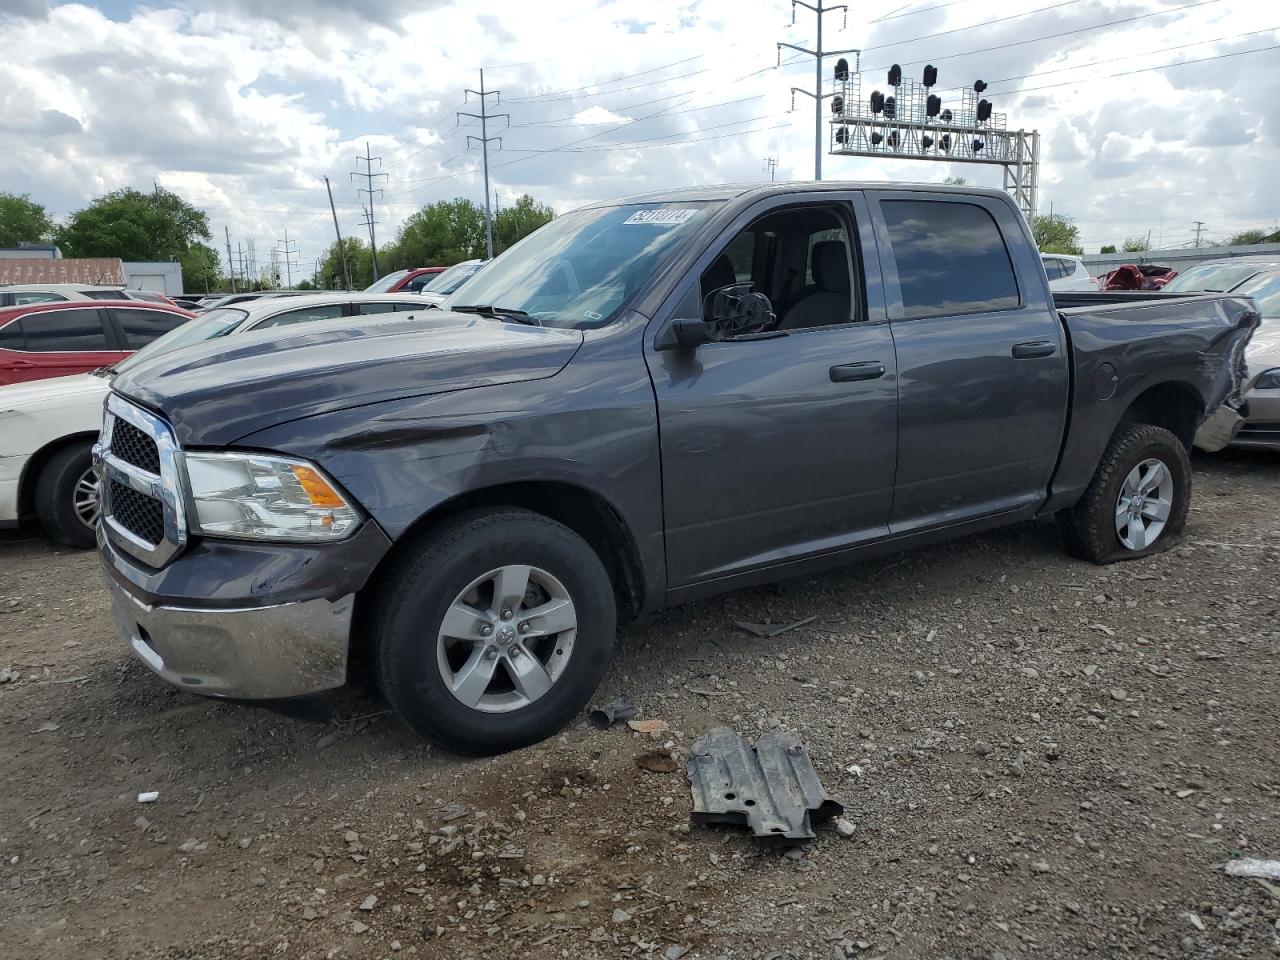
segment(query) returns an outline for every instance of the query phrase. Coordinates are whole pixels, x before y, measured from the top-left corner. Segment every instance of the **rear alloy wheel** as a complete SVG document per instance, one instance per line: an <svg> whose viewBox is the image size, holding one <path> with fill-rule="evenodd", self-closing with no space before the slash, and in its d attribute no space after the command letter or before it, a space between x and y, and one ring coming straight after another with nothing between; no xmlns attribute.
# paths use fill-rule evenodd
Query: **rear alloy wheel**
<svg viewBox="0 0 1280 960"><path fill-rule="evenodd" d="M1162 551L1174 543L1184 527L1190 505L1191 467L1187 449L1170 430L1147 424L1126 424L1118 428L1107 448L1093 478L1077 505L1060 514L1060 524L1070 552L1099 564L1138 558Z"/></svg>
<svg viewBox="0 0 1280 960"><path fill-rule="evenodd" d="M98 482L92 466L91 447L87 442L65 447L53 455L40 472L35 489L35 506L37 515L48 536L59 543L81 548L90 548L95 545L99 508Z"/></svg>
<svg viewBox="0 0 1280 960"><path fill-rule="evenodd" d="M585 706L607 669L617 624L613 585L597 553L574 531L540 514L502 507L461 515L404 546L369 608L376 611L373 634L376 671L382 692L401 719L423 737L454 753L492 755L535 743L556 733Z"/></svg>

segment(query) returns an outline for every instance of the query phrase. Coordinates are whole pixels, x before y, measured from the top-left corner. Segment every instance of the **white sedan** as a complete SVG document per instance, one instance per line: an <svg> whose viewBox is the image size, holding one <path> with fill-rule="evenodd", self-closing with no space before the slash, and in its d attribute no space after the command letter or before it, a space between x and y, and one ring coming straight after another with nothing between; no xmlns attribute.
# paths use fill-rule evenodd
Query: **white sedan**
<svg viewBox="0 0 1280 960"><path fill-rule="evenodd" d="M1040 253L1041 259L1047 274L1051 291L1098 291L1098 281L1090 275L1082 260L1078 257L1067 255Z"/></svg>
<svg viewBox="0 0 1280 960"><path fill-rule="evenodd" d="M235 334L338 317L423 310L423 299L415 294L331 293L264 300L211 310L171 331L116 365L87 374L54 378L0 387L0 528L15 527L24 519L37 518L47 534L60 543L87 548L94 545L98 504L97 487L91 464L91 449L100 429L103 402L115 373L141 360L189 345Z"/></svg>

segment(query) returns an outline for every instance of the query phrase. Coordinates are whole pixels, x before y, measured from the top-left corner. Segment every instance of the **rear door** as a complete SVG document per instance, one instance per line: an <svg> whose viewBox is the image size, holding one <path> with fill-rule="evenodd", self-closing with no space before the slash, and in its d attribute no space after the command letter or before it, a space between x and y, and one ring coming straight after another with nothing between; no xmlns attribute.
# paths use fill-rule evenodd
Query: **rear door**
<svg viewBox="0 0 1280 960"><path fill-rule="evenodd" d="M114 323L117 337L129 351L136 351L146 346L157 338L185 323L189 318L177 313L160 309L112 307L107 309L107 313Z"/></svg>
<svg viewBox="0 0 1280 960"><path fill-rule="evenodd" d="M1065 334L1044 286L1039 258L1014 210L996 198L888 191L871 194L898 365L898 466L890 526L898 534L1011 511L1042 500L1056 463L1065 426L1068 397L1068 379Z"/></svg>
<svg viewBox="0 0 1280 960"><path fill-rule="evenodd" d="M5 327L4 347L0 347L0 385L87 372L119 361L127 354L119 348L114 332L106 324L103 310L89 306L70 306L64 309L27 312ZM20 335L22 344L20 348L13 347Z"/></svg>
<svg viewBox="0 0 1280 960"><path fill-rule="evenodd" d="M669 586L674 588L716 580L846 548L885 536L893 485L896 433L895 356L880 292L874 238L860 195L834 192L817 201L798 203L787 197L763 201L742 214L704 253L651 326L645 349L658 407ZM664 331L675 319L705 319L703 307L711 291L740 283L768 296L778 319L765 330L701 345L694 350L658 348ZM863 262L871 264L871 283L864 283Z"/></svg>

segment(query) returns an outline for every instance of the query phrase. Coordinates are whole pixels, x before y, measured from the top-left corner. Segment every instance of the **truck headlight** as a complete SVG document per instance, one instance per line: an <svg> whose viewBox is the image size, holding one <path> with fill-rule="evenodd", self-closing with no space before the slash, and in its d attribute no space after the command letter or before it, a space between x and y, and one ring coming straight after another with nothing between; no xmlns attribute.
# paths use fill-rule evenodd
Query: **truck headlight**
<svg viewBox="0 0 1280 960"><path fill-rule="evenodd" d="M1254 389L1270 390L1273 389L1280 389L1280 368L1265 370L1254 383Z"/></svg>
<svg viewBox="0 0 1280 960"><path fill-rule="evenodd" d="M184 457L194 511L191 522L193 532L212 536L261 540L308 542L338 540L353 531L359 522L359 515L337 488L317 467L300 460L263 454L187 452Z"/></svg>

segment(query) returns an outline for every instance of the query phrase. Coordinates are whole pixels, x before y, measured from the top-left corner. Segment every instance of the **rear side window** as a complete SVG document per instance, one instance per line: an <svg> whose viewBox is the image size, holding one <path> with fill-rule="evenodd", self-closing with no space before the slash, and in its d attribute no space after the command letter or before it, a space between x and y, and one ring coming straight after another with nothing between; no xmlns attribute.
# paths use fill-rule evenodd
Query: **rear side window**
<svg viewBox="0 0 1280 960"><path fill-rule="evenodd" d="M128 299L123 290L84 290L80 293L92 300L113 300Z"/></svg>
<svg viewBox="0 0 1280 960"><path fill-rule="evenodd" d="M160 336L181 325L187 318L180 315L160 310L113 308L111 312L119 324L125 336L126 349L137 350L147 345Z"/></svg>
<svg viewBox="0 0 1280 960"><path fill-rule="evenodd" d="M98 309L70 309L27 314L22 323L28 350L40 352L111 351Z"/></svg>
<svg viewBox="0 0 1280 960"><path fill-rule="evenodd" d="M304 308L300 308L277 315L253 327L254 330L258 330L339 317L343 315L343 305L327 305Z"/></svg>
<svg viewBox="0 0 1280 960"><path fill-rule="evenodd" d="M423 274L416 277L408 283L404 289L407 292L417 293L437 275L433 274Z"/></svg>
<svg viewBox="0 0 1280 960"><path fill-rule="evenodd" d="M1049 280L1061 279L1068 275L1069 271L1064 270L1064 261L1057 258L1043 258L1042 262Z"/></svg>
<svg viewBox="0 0 1280 960"><path fill-rule="evenodd" d="M936 201L890 201L880 203L887 224L903 301L904 314L907 319L1002 310L1016 307L1021 303L1012 263L996 222L986 210L974 204Z"/></svg>
<svg viewBox="0 0 1280 960"><path fill-rule="evenodd" d="M56 293L48 292L30 292L18 292L13 294L13 304L18 306L41 302L66 301L66 297Z"/></svg>
<svg viewBox="0 0 1280 960"><path fill-rule="evenodd" d="M21 322L14 320L0 327L0 349L17 350L22 350L26 348Z"/></svg>

